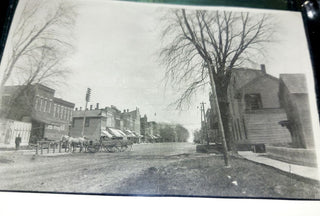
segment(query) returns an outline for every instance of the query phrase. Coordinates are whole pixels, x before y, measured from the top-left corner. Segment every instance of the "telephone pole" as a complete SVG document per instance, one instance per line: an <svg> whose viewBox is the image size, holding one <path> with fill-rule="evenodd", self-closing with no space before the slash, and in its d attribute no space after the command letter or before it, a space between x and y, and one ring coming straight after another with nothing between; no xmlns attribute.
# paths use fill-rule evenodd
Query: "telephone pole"
<svg viewBox="0 0 320 216"><path fill-rule="evenodd" d="M213 102L215 106L217 113L218 120L218 124L219 130L221 134L223 151L225 166L228 167L230 166L229 163L228 151L226 143L225 135L224 130L220 109L217 96L216 89L215 81L213 77L212 64L211 66L210 62L207 62L206 61L209 74L211 87L212 90Z"/></svg>
<svg viewBox="0 0 320 216"><path fill-rule="evenodd" d="M87 90L85 100L86 101L85 106L84 112L83 123L82 129L81 136L84 137L84 131L86 119L86 112L88 103L90 100L91 92L91 88L87 88Z"/></svg>
<svg viewBox="0 0 320 216"><path fill-rule="evenodd" d="M201 108L203 113L205 128L206 132L205 130L206 133L207 143L207 145L209 145L209 141L208 130L207 121L205 115L205 111L204 104L206 103L203 102L201 103L199 104L201 104Z"/></svg>

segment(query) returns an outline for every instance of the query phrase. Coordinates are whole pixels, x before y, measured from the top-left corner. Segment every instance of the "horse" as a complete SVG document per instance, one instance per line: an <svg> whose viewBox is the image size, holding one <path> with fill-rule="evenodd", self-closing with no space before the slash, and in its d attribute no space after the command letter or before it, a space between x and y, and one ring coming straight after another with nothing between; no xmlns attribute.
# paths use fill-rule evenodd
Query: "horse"
<svg viewBox="0 0 320 216"><path fill-rule="evenodd" d="M86 138L87 137L80 137L76 138L65 135L64 134L61 138L61 142L67 144L69 148L70 151L72 146L74 152L75 147L78 146L80 147L80 152L82 152L83 148L88 141Z"/></svg>

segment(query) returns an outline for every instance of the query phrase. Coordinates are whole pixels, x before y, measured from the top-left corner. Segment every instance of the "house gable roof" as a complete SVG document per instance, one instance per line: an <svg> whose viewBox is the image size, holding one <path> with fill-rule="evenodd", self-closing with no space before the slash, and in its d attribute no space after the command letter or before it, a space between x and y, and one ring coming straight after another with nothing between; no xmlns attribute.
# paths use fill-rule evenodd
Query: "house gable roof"
<svg viewBox="0 0 320 216"><path fill-rule="evenodd" d="M245 85L249 82L257 77L262 76L260 75L265 74L259 69L241 68L236 68L232 69L231 81L233 86L233 88L238 89Z"/></svg>
<svg viewBox="0 0 320 216"><path fill-rule="evenodd" d="M280 74L280 79L282 82L287 88L290 94L297 94L301 93L306 94L308 93L307 88L306 82L306 78L304 74Z"/></svg>
<svg viewBox="0 0 320 216"><path fill-rule="evenodd" d="M259 82L260 79L266 78L274 81L279 82L279 79L271 75L267 74L263 74L259 76L258 76L247 83L241 87L236 90L239 92L240 92L251 85L255 85L258 81Z"/></svg>

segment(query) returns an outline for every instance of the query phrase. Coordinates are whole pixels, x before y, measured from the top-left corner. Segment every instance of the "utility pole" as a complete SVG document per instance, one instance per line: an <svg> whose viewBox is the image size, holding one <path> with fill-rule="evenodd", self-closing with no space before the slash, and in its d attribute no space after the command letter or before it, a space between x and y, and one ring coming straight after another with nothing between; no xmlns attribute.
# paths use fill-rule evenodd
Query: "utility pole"
<svg viewBox="0 0 320 216"><path fill-rule="evenodd" d="M201 144L204 144L204 142L203 139L204 141L203 136L204 138L203 133L204 133L202 125L203 125L203 120L202 115L203 111L202 110L202 106L200 102L200 107L196 107L199 108L200 108L201 115L200 128L201 133L200 134Z"/></svg>
<svg viewBox="0 0 320 216"><path fill-rule="evenodd" d="M201 104L200 102L203 111L204 121L206 131L207 145L209 145L209 139L208 130L207 121L205 115L205 111L204 104L205 104L203 101Z"/></svg>
<svg viewBox="0 0 320 216"><path fill-rule="evenodd" d="M86 101L85 106L84 112L83 123L82 129L81 136L84 137L84 132L86 117L86 112L88 103L90 100L91 92L91 88L87 88L87 90L85 100Z"/></svg>
<svg viewBox="0 0 320 216"><path fill-rule="evenodd" d="M223 148L223 152L225 165L227 167L229 167L229 162L228 153L225 136L222 119L221 116L220 109L217 97L216 88L215 82L213 77L212 64L211 66L210 62L206 62L207 64L210 80L212 92L213 100L213 102L216 108L218 119L218 127L221 134Z"/></svg>

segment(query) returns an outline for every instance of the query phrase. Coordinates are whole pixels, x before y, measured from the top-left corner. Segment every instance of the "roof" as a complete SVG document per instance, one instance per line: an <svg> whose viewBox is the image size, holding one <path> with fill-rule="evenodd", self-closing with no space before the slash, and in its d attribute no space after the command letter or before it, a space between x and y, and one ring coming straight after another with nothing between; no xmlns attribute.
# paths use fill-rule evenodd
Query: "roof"
<svg viewBox="0 0 320 216"><path fill-rule="evenodd" d="M250 82L252 80L264 74L261 70L257 69L241 68L236 68L232 69L232 77L235 77L235 89L238 89Z"/></svg>
<svg viewBox="0 0 320 216"><path fill-rule="evenodd" d="M266 78L279 82L279 79L271 75L267 74L263 74L261 75L256 77L250 81L248 82L244 85L237 89L238 93L239 92L249 86L253 84L258 83L259 80L263 78Z"/></svg>
<svg viewBox="0 0 320 216"><path fill-rule="evenodd" d="M282 80L282 82L287 88L289 92L289 93L293 94L302 93L308 94L306 82L306 78L304 74L280 74L280 80Z"/></svg>
<svg viewBox="0 0 320 216"><path fill-rule="evenodd" d="M79 111L81 110L73 111L73 117L76 118L82 117L84 116L84 112L85 112L85 116L88 117L101 117L102 115L102 113L103 111L99 109L97 110L86 110L86 112L83 110Z"/></svg>
<svg viewBox="0 0 320 216"><path fill-rule="evenodd" d="M71 108L74 108L75 106L75 104L67 101L60 98L58 98L54 97L53 99L55 103L56 103L67 106Z"/></svg>

